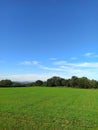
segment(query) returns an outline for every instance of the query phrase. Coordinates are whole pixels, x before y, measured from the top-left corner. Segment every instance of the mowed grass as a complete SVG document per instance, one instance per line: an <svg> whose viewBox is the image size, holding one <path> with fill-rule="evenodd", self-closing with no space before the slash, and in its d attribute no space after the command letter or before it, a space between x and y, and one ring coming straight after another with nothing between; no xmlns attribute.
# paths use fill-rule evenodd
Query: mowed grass
<svg viewBox="0 0 98 130"><path fill-rule="evenodd" d="M0 88L0 130L98 130L98 90L75 89L69 88L54 88L36 87L32 88L26 87L28 88Z"/></svg>

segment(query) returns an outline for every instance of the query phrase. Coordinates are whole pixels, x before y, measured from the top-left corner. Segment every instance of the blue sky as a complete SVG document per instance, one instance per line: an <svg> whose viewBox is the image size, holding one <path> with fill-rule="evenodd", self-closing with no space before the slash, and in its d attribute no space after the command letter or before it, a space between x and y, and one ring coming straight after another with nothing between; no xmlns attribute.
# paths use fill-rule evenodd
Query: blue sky
<svg viewBox="0 0 98 130"><path fill-rule="evenodd" d="M11 0L4 0L0 2L0 79L4 79L8 78L12 80L27 81L31 81L39 79L45 80L50 77L55 75L60 76L65 78L69 78L74 75L81 77L85 76L91 79L98 79L98 0L19 0L15 1Z"/></svg>

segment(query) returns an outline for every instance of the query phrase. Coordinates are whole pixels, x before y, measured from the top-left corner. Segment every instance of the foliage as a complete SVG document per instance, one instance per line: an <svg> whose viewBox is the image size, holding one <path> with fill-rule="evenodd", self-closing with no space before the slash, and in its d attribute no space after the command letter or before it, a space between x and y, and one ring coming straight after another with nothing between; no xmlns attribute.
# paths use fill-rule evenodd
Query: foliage
<svg viewBox="0 0 98 130"><path fill-rule="evenodd" d="M54 76L54 77L51 78L47 80L47 86L53 87L56 86L62 86L61 82L61 78L59 77Z"/></svg>
<svg viewBox="0 0 98 130"><path fill-rule="evenodd" d="M91 79L93 80L91 80L86 77L84 77L78 78L77 76L73 76L69 79L65 79L57 76L53 76L55 77L52 77L48 79L46 80L48 81L44 81L38 80L34 82L25 84L23 83L12 82L11 80L6 80L8 79L4 80L1 80L0 83L0 87L24 87L33 86L31 87L35 86L33 87L38 86L45 86L49 87L47 86L52 87L66 87L81 88L87 88L85 89L90 88L98 88L98 81L96 80Z"/></svg>
<svg viewBox="0 0 98 130"><path fill-rule="evenodd" d="M17 82L13 82L12 87L26 87L26 85L22 83Z"/></svg>
<svg viewBox="0 0 98 130"><path fill-rule="evenodd" d="M58 77L54 76L56 77L53 77L47 80L47 86L52 86L50 87L54 86L53 87L57 86L60 87L64 86L66 87L70 87L77 88L75 87L82 88L98 88L98 81L94 80L91 80L86 77L83 77L79 78L76 76L72 76L72 78L70 79L66 79Z"/></svg>
<svg viewBox="0 0 98 130"><path fill-rule="evenodd" d="M43 81L39 80L38 79L35 83L35 86L42 86L43 85Z"/></svg>
<svg viewBox="0 0 98 130"><path fill-rule="evenodd" d="M13 84L11 80L5 79L7 80L1 80L0 83L0 87L9 87Z"/></svg>

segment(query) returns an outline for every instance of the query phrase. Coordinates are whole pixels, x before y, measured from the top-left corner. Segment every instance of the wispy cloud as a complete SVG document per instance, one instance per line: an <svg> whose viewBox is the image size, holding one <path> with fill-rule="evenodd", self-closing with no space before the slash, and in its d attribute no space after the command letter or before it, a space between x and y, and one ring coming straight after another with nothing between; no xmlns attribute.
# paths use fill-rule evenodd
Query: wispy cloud
<svg viewBox="0 0 98 130"><path fill-rule="evenodd" d="M52 63L54 64L52 65L66 65L68 63L65 61L57 61Z"/></svg>
<svg viewBox="0 0 98 130"><path fill-rule="evenodd" d="M28 81L32 82L37 80L41 80L45 81L49 78L55 75L59 75L56 73L47 73L39 74L41 73L37 74L39 73L33 73L35 74L29 73L31 74L14 74L4 75L0 75L0 80L5 79L9 79L13 81L18 81L23 82L24 81Z"/></svg>
<svg viewBox="0 0 98 130"><path fill-rule="evenodd" d="M78 64L74 63L76 64L70 64L76 67L80 67L93 68L97 68L98 66L98 62L84 62L82 63L76 63Z"/></svg>
<svg viewBox="0 0 98 130"><path fill-rule="evenodd" d="M53 61L57 60L57 58L48 58Z"/></svg>
<svg viewBox="0 0 98 130"><path fill-rule="evenodd" d="M23 65L38 65L40 63L37 61L24 61L19 64Z"/></svg>
<svg viewBox="0 0 98 130"><path fill-rule="evenodd" d="M98 58L98 55L92 52L89 52L84 54L85 57L94 58Z"/></svg>
<svg viewBox="0 0 98 130"><path fill-rule="evenodd" d="M91 69L85 69L70 67L62 66L57 67L59 68L56 68L46 67L40 69L49 70L49 72L46 71L46 73L37 73L33 74L35 73L31 74L33 73L29 74L16 74L6 75L2 75L1 74L0 79L10 79L14 81L31 81L31 82L35 81L39 79L44 81L53 76L59 76L65 78L69 78L74 75L78 76L79 77L85 76L91 79L96 79L97 76L98 78L98 73L95 72L98 70L94 69L95 70Z"/></svg>
<svg viewBox="0 0 98 130"><path fill-rule="evenodd" d="M80 62L72 63L64 61L58 61L53 63L54 65L58 65L63 66L63 65L71 67L82 67L85 68L83 67L90 68L97 68L98 66L98 62Z"/></svg>
<svg viewBox="0 0 98 130"><path fill-rule="evenodd" d="M78 58L76 57L71 57L72 60L76 60Z"/></svg>
<svg viewBox="0 0 98 130"><path fill-rule="evenodd" d="M22 62L22 65L32 65L33 68L33 64L35 66L39 69L40 69L42 73L44 72L49 73L55 74L53 73L55 73L59 75L61 73L60 77L61 76L66 77L70 77L74 75L79 76L87 76L89 78L93 78L97 79L95 78L98 77L97 70L98 72L98 62L76 62L72 63L74 62L69 62L62 60L61 61L53 60L50 65L41 64L39 61L28 61ZM40 76L45 75L43 74L41 75ZM37 78L41 79L39 77Z"/></svg>
<svg viewBox="0 0 98 130"><path fill-rule="evenodd" d="M49 67L44 65L37 61L24 61L19 64L23 65L27 65L26 66L30 65L34 65L39 68L45 70L57 71L61 71L63 69L56 67L58 68L54 67Z"/></svg>
<svg viewBox="0 0 98 130"><path fill-rule="evenodd" d="M68 68L66 67L77 68L75 67L82 68L97 68L98 66L98 62L75 62L73 63L65 61L54 61L52 64L54 65L52 67L46 66L37 61L25 61L20 63L23 65L34 65L40 68L40 69L49 70L53 70L62 71L62 68ZM55 67L56 66L58 67Z"/></svg>
<svg viewBox="0 0 98 130"><path fill-rule="evenodd" d="M39 67L44 70L57 71L62 71L62 68L56 67L58 68L53 67L41 66Z"/></svg>
<svg viewBox="0 0 98 130"><path fill-rule="evenodd" d="M93 56L95 54L92 52L88 52L84 54L84 56L89 57Z"/></svg>

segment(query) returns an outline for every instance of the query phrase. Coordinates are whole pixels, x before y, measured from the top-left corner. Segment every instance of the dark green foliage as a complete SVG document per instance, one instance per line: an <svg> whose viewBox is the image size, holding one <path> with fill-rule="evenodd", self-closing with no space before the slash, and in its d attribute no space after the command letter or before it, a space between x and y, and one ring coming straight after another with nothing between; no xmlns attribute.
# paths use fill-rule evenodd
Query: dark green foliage
<svg viewBox="0 0 98 130"><path fill-rule="evenodd" d="M28 87L28 85L31 86L45 86L44 82L40 80L38 80L36 81L31 83L27 85Z"/></svg>
<svg viewBox="0 0 98 130"><path fill-rule="evenodd" d="M83 77L79 78L76 76L72 76L71 79L65 79L57 76L53 76L55 77L52 77L48 79L46 80L48 81L44 81L38 80L37 81L30 83L28 83L24 84L26 83L12 82L12 81L7 79L5 80L1 80L0 83L0 87L30 87L41 86L48 87L46 86L53 87L65 87L80 88L87 88L85 89L90 88L94 88L94 89L98 88L98 81L96 80L91 80L86 77Z"/></svg>
<svg viewBox="0 0 98 130"><path fill-rule="evenodd" d="M98 88L98 81L94 80L91 80L86 77L83 77L79 78L76 76L72 76L72 78L70 79L66 79L58 77L54 76L56 77L53 77L47 80L47 86L56 87L57 86L61 87L62 86L72 87L77 88L75 87L80 88Z"/></svg>
<svg viewBox="0 0 98 130"><path fill-rule="evenodd" d="M43 81L39 80L38 79L35 83L35 86L42 86L43 85Z"/></svg>
<svg viewBox="0 0 98 130"><path fill-rule="evenodd" d="M13 82L12 87L26 87L28 85L20 83L16 82Z"/></svg>
<svg viewBox="0 0 98 130"><path fill-rule="evenodd" d="M66 86L66 81L67 83L66 79L62 79L61 82L62 86Z"/></svg>
<svg viewBox="0 0 98 130"><path fill-rule="evenodd" d="M78 87L79 85L79 78L75 76L72 76L71 80L70 81L70 86L73 87Z"/></svg>
<svg viewBox="0 0 98 130"><path fill-rule="evenodd" d="M98 88L98 81L94 80L91 80L90 87L93 88Z"/></svg>
<svg viewBox="0 0 98 130"><path fill-rule="evenodd" d="M44 81L43 84L43 86L47 86L47 81Z"/></svg>
<svg viewBox="0 0 98 130"><path fill-rule="evenodd" d="M58 86L62 86L61 81L62 79L59 77L54 76L54 77L51 78L47 80L47 86L52 86L50 87Z"/></svg>
<svg viewBox="0 0 98 130"><path fill-rule="evenodd" d="M6 79L7 80L1 80L0 83L0 87L9 87L14 83L10 80Z"/></svg>
<svg viewBox="0 0 98 130"><path fill-rule="evenodd" d="M79 79L79 87L82 88L91 88L91 84L90 86L91 81L86 77L83 77Z"/></svg>

